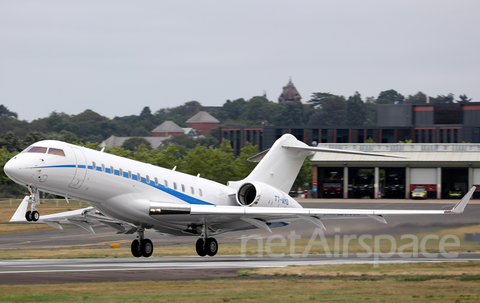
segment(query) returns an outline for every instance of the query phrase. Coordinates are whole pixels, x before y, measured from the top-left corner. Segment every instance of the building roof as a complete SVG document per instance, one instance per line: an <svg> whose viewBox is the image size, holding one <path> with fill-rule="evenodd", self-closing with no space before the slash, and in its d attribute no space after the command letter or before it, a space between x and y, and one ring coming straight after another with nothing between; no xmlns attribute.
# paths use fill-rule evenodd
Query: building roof
<svg viewBox="0 0 480 303"><path fill-rule="evenodd" d="M194 129L192 128L183 128L184 132L185 135L194 136L196 136L197 135Z"/></svg>
<svg viewBox="0 0 480 303"><path fill-rule="evenodd" d="M424 144L420 143L396 144L367 144L369 143L357 144L352 143L326 144L322 143L317 147L329 148L387 154L399 156L403 156L404 158L363 155L326 152L316 152L309 162L313 165L326 166L365 166L369 167L378 166L408 166L412 167L445 166L474 166L478 167L480 164L480 144Z"/></svg>
<svg viewBox="0 0 480 303"><path fill-rule="evenodd" d="M172 121L165 121L165 122L158 126L153 130L152 129L152 133L160 132L175 133L182 133L183 135L184 131L183 128L182 128Z"/></svg>
<svg viewBox="0 0 480 303"><path fill-rule="evenodd" d="M283 87L283 91L279 97L278 99L280 104L281 103L290 102L301 101L301 96L293 84L291 80L290 80L287 85Z"/></svg>
<svg viewBox="0 0 480 303"><path fill-rule="evenodd" d="M111 148L116 145L117 146L122 146L125 141L134 137L117 137L112 135L101 143L98 145L101 147L107 147ZM157 149L163 142L165 140L169 138L170 138L170 136L168 137L140 137L146 139L151 145L152 149Z"/></svg>
<svg viewBox="0 0 480 303"><path fill-rule="evenodd" d="M220 121L215 118L205 111L200 111L192 117L185 122L189 123L219 123Z"/></svg>

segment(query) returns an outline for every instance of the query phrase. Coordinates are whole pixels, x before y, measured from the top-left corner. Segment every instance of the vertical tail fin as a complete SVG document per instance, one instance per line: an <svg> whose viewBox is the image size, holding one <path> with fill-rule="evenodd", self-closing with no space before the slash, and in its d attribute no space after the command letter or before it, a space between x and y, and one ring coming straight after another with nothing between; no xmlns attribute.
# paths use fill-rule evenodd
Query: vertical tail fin
<svg viewBox="0 0 480 303"><path fill-rule="evenodd" d="M292 134L286 134L277 140L267 153L263 157L259 163L251 173L243 180L236 182L229 182L229 186L236 187L234 183L242 184L248 181L258 181L270 185L279 189L286 193L289 192L301 168L306 157L313 154L315 152L306 150L290 148L285 147L293 147L308 148L308 145L298 140Z"/></svg>

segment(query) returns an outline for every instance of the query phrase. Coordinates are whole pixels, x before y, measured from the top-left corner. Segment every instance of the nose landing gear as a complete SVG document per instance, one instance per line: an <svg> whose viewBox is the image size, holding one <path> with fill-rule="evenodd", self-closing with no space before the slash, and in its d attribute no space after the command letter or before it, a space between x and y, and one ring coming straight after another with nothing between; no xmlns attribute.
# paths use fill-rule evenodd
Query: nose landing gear
<svg viewBox="0 0 480 303"><path fill-rule="evenodd" d="M26 196L23 200L28 199L28 203L32 204L31 205L31 210L27 211L25 217L25 219L29 222L34 221L38 221L40 217L39 213L36 209L36 205L40 203L39 199L38 190L37 188L32 187L28 187L29 190L31 195L30 196Z"/></svg>

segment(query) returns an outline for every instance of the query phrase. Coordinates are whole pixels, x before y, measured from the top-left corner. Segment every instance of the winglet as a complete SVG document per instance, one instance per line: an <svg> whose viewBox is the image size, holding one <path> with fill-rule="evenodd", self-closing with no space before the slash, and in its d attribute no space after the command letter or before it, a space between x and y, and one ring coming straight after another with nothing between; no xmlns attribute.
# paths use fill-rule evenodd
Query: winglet
<svg viewBox="0 0 480 303"><path fill-rule="evenodd" d="M28 206L28 202L30 198L29 196L25 196L25 197L17 209L12 217L9 222L19 222L26 221L25 214L27 210Z"/></svg>
<svg viewBox="0 0 480 303"><path fill-rule="evenodd" d="M476 188L474 185L467 193L450 211L445 211L448 212L458 214L463 213L465 208L465 207L471 198L476 189Z"/></svg>

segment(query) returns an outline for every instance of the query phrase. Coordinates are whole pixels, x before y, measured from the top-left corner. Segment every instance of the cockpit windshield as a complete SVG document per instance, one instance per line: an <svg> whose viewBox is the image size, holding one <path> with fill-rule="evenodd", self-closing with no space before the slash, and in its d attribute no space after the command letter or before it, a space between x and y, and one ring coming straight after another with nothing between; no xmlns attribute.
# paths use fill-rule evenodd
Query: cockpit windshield
<svg viewBox="0 0 480 303"><path fill-rule="evenodd" d="M49 154L51 154L61 156L65 156L65 154L63 150L61 149L53 148L49 148L48 153Z"/></svg>
<svg viewBox="0 0 480 303"><path fill-rule="evenodd" d="M55 148L51 148L39 146L32 146L25 151L25 152L30 153L39 153L43 154L47 153L49 154L61 156L65 157L65 154L63 150L61 149ZM48 149L48 153L47 151Z"/></svg>
<svg viewBox="0 0 480 303"><path fill-rule="evenodd" d="M47 151L47 147L36 146L32 146L31 148L26 151L29 153L46 153Z"/></svg>

